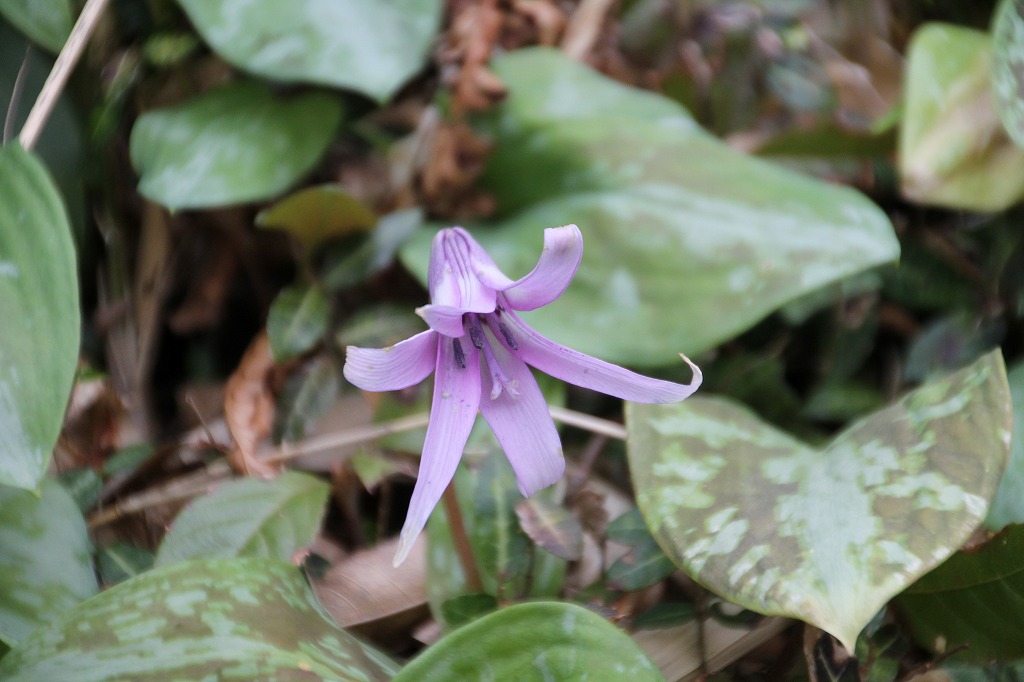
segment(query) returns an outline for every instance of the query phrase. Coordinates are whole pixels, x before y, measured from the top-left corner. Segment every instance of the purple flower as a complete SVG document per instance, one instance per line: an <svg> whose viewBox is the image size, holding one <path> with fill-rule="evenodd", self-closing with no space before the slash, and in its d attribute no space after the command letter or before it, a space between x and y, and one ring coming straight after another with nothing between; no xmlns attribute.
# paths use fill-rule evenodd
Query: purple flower
<svg viewBox="0 0 1024 682"><path fill-rule="evenodd" d="M455 472L479 408L508 457L523 495L527 497L559 480L565 467L558 434L529 365L563 381L635 402L663 403L680 401L693 393L702 381L701 371L683 355L693 372L692 383L685 385L649 378L551 342L526 325L514 311L532 310L550 303L564 292L579 267L583 250L582 234L575 225L545 229L543 251L533 271L515 282L504 275L480 245L462 228L443 229L433 240L428 275L430 304L416 310L431 328L384 350L348 347L344 375L353 384L365 390L378 392L402 389L418 383L436 370L432 407L417 480L394 564L402 563Z"/></svg>

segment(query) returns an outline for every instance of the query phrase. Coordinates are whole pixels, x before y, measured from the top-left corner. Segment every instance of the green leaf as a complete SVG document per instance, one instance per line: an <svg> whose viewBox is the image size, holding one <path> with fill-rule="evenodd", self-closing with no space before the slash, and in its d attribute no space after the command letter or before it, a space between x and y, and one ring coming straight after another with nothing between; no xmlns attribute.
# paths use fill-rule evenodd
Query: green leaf
<svg viewBox="0 0 1024 682"><path fill-rule="evenodd" d="M152 570L87 600L25 640L0 661L0 678L8 682L38 682L49 679L64 682L106 682L110 680L145 680L155 682L185 680L332 680L367 682L390 680L397 667L387 657L354 639L325 617L298 568L276 561L254 558L186 562Z"/></svg>
<svg viewBox="0 0 1024 682"><path fill-rule="evenodd" d="M515 680L519 682L546 682L550 680L599 680L664 681L663 677L639 647L624 633L593 612L572 604L552 602L537 602L517 605L483 617L451 633L430 647L403 668L393 682L421 682L425 680Z"/></svg>
<svg viewBox="0 0 1024 682"><path fill-rule="evenodd" d="M673 563L652 539L633 545L628 553L615 561L607 570L605 578L609 587L616 590L637 591L658 583L668 577L676 569Z"/></svg>
<svg viewBox="0 0 1024 682"><path fill-rule="evenodd" d="M267 333L272 356L277 364L306 353L322 340L329 322L330 304L324 291L320 286L314 283L294 285L283 289L274 300L269 311L267 321Z"/></svg>
<svg viewBox="0 0 1024 682"><path fill-rule="evenodd" d="M519 49L494 59L494 69L509 88L509 96L482 125L496 143L484 179L502 212L492 228L473 232L510 277L523 276L534 267L542 248L542 229L574 222L582 230L586 245L582 264L570 288L556 303L523 315L539 332L571 347L614 362L643 367L679 363L677 352L698 353L742 332L788 301L875 265L897 259L900 249L888 219L873 203L854 190L812 179L738 152L699 129L684 109L667 98L621 85L550 49ZM402 251L403 262L425 282L431 234L423 232Z"/></svg>
<svg viewBox="0 0 1024 682"><path fill-rule="evenodd" d="M334 292L362 282L393 264L398 251L422 223L422 212L417 209L407 209L394 212L382 217L373 231L367 236L327 246L321 267L323 284L329 291Z"/></svg>
<svg viewBox="0 0 1024 682"><path fill-rule="evenodd" d="M71 0L0 0L0 14L32 40L55 54L61 50L69 35L75 20L75 15Z"/></svg>
<svg viewBox="0 0 1024 682"><path fill-rule="evenodd" d="M100 549L97 554L97 568L103 582L107 585L111 585L122 582L141 574L150 569L154 563L154 555L151 551L129 544L121 542L115 542Z"/></svg>
<svg viewBox="0 0 1024 682"><path fill-rule="evenodd" d="M257 215L256 224L260 227L284 230L294 235L310 250L329 238L369 231L377 222L377 216L360 201L336 185L322 185L301 190L290 195Z"/></svg>
<svg viewBox="0 0 1024 682"><path fill-rule="evenodd" d="M295 183L317 163L331 141L342 117L342 107L334 96L323 93L309 93L286 99L278 97L266 86L253 82L236 82L200 95L179 105L146 113L135 122L130 141L131 160L140 176L139 191L148 198L173 210L216 207L267 199L279 194Z"/></svg>
<svg viewBox="0 0 1024 682"><path fill-rule="evenodd" d="M997 493L984 524L987 529L998 531L1012 523L1024 523L1024 363L1018 363L1008 371L1008 379L1013 407L1013 435L1011 439L1011 451L1009 463L999 485Z"/></svg>
<svg viewBox="0 0 1024 682"><path fill-rule="evenodd" d="M495 596L483 593L461 595L446 601L440 606L445 620L452 627L459 627L488 613L498 608L498 602Z"/></svg>
<svg viewBox="0 0 1024 682"><path fill-rule="evenodd" d="M922 645L941 653L963 645L969 646L957 654L957 659L978 662L1024 658L1024 639L1019 635L1024 629L1024 525L1014 525L976 551L962 551L919 580L896 599L895 603L910 634Z"/></svg>
<svg viewBox="0 0 1024 682"><path fill-rule="evenodd" d="M917 202L967 210L999 211L1015 203L1024 191L1024 153L1007 138L993 104L991 73L992 65L992 44L988 35L976 30L944 24L927 24L915 32L908 49L904 101L904 116L899 139L899 165L903 194Z"/></svg>
<svg viewBox="0 0 1024 682"><path fill-rule="evenodd" d="M516 502L515 509L521 528L535 544L558 557L571 562L581 558L583 547L583 533L581 525L573 514L562 506L536 496Z"/></svg>
<svg viewBox="0 0 1024 682"><path fill-rule="evenodd" d="M895 404L854 424L821 449L812 448L769 426L741 406L716 398L692 398L682 404L658 406L627 403L628 453L639 506L656 539L668 555L693 578L729 600L756 612L797 617L834 634L851 652L859 632L887 601L959 548L985 516L1008 458L1011 421L1009 392L1001 355L995 350L965 369L915 390Z"/></svg>
<svg viewBox="0 0 1024 682"><path fill-rule="evenodd" d="M34 156L15 145L0 148L0 320L7 320L0 342L0 483L35 490L45 471L60 430L78 359L80 318L75 250L62 201L48 173Z"/></svg>
<svg viewBox="0 0 1024 682"><path fill-rule="evenodd" d="M89 542L84 520L73 499L54 480L44 479L41 486L41 497L20 489L0 486L0 642L13 645L28 636L35 630L97 592L98 586L92 569Z"/></svg>
<svg viewBox="0 0 1024 682"><path fill-rule="evenodd" d="M196 558L218 558L250 556L289 560L295 552L311 543L320 527L329 486L315 477L295 472L286 472L271 481L248 478L227 482L210 494L195 500L180 513L158 549L156 560L158 566Z"/></svg>
<svg viewBox="0 0 1024 682"><path fill-rule="evenodd" d="M1018 0L1001 0L995 12L992 29L993 51L992 75L994 98L996 109L1005 128L1011 139L1020 147L1024 147L1024 8Z"/></svg>
<svg viewBox="0 0 1024 682"><path fill-rule="evenodd" d="M306 366L288 378L279 396L273 432L275 442L295 442L305 437L318 419L322 417L334 403L341 387L342 373L338 360L329 355L321 355L311 360Z"/></svg>
<svg viewBox="0 0 1024 682"><path fill-rule="evenodd" d="M368 2L361 0L263 0L257 10L246 0L178 0L204 39L226 60L253 73L276 80L309 82L352 89L381 101L388 99L401 85L422 68L439 27L443 6L441 0L392 0L388 2Z"/></svg>

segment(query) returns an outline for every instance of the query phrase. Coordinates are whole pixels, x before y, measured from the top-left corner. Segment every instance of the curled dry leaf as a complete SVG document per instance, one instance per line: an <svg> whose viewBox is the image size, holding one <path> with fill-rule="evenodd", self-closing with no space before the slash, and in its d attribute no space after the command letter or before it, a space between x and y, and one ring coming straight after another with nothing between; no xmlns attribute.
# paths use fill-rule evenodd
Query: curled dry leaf
<svg viewBox="0 0 1024 682"><path fill-rule="evenodd" d="M270 433L275 412L274 400L268 384L268 376L274 366L266 333L261 333L250 345L235 371L228 379L225 390L225 419L236 445L228 457L228 461L234 469L244 474L270 478L279 473L281 466L262 461L256 457L257 444Z"/></svg>
<svg viewBox="0 0 1024 682"><path fill-rule="evenodd" d="M513 4L513 12L523 16L536 28L537 35L536 40L540 45L551 46L555 45L565 28L567 19L565 13L549 0L519 0Z"/></svg>
<svg viewBox="0 0 1024 682"><path fill-rule="evenodd" d="M437 56L441 68L442 78L453 90L452 110L458 118L463 112L487 110L504 96L505 90L499 79L488 71L487 66L491 53L501 36L503 17L494 0L485 0L478 3L465 3L454 11L454 17Z"/></svg>
<svg viewBox="0 0 1024 682"><path fill-rule="evenodd" d="M475 216L484 216L492 213L495 207L493 198L474 188L476 180L483 170L491 145L472 131L464 122L440 123L433 137L429 159L423 169L420 180L423 203L434 212L448 215Z"/></svg>

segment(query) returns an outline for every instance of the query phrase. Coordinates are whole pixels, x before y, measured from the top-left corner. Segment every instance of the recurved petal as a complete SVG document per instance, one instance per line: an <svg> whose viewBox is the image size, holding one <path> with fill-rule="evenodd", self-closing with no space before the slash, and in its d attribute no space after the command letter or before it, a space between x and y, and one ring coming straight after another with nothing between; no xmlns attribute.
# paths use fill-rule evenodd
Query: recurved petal
<svg viewBox="0 0 1024 682"><path fill-rule="evenodd" d="M446 336L456 338L464 335L464 325L463 320L464 310L452 306L436 304L430 304L416 308L416 313L423 318L431 329Z"/></svg>
<svg viewBox="0 0 1024 682"><path fill-rule="evenodd" d="M491 312L495 309L496 290L482 280L479 273L490 268L499 273L490 258L470 235L461 228L448 228L440 231L432 242L430 262L428 270L428 286L431 303L456 308L464 312Z"/></svg>
<svg viewBox="0 0 1024 682"><path fill-rule="evenodd" d="M544 229L544 247L538 262L532 272L506 287L495 286L499 291L503 291L505 298L514 310L531 310L547 305L559 297L569 285L581 262L583 251L583 241L581 232L575 224L561 227Z"/></svg>
<svg viewBox="0 0 1024 682"><path fill-rule="evenodd" d="M346 347L346 359L343 371L345 378L354 385L364 390L378 392L403 389L418 383L425 379L435 367L437 358L437 334L430 329L388 348L380 349L372 349L350 346Z"/></svg>
<svg viewBox="0 0 1024 682"><path fill-rule="evenodd" d="M681 401L696 391L702 382L702 374L698 367L684 356L680 356L691 368L694 376L689 384L682 384L646 377L624 368L581 353L553 342L540 335L512 312L507 311L500 316L500 323L506 326L507 335L496 328L499 323L499 318L495 315L487 316L488 323L502 344L508 346L510 339L517 344L516 354L529 365L561 380L626 400L643 403L668 403Z"/></svg>
<svg viewBox="0 0 1024 682"><path fill-rule="evenodd" d="M422 530L433 508L452 479L473 425L480 400L479 351L470 344L463 344L463 368L456 360L452 339L440 338L437 349L436 360L437 370L430 417L416 482L394 562L395 567L405 560L416 538Z"/></svg>
<svg viewBox="0 0 1024 682"><path fill-rule="evenodd" d="M497 360L501 372L490 372L481 365L484 398L480 401L480 410L500 443L516 475L519 489L526 498L559 480L564 473L565 465L558 434L552 420L545 400L529 368L496 342L491 344L494 354L488 361ZM503 375L515 384L513 392L504 386L495 398L489 399L486 394L494 395L494 374Z"/></svg>

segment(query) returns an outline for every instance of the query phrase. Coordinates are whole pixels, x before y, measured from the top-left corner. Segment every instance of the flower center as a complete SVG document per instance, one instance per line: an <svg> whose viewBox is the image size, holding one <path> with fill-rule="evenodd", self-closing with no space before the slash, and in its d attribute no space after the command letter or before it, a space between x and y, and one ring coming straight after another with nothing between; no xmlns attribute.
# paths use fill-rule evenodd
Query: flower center
<svg viewBox="0 0 1024 682"><path fill-rule="evenodd" d="M490 396L491 400L498 399L503 389L512 398L518 397L518 381L510 377L502 366L492 347L491 342L477 314L467 314L465 319L471 341L476 348L480 350L483 356L492 380L492 388ZM507 329L503 329L502 333L511 348L517 349L518 345L509 339L512 338ZM458 356L460 346L456 345L456 356ZM503 325L499 324L499 328L503 328ZM455 344L459 343L456 338Z"/></svg>

